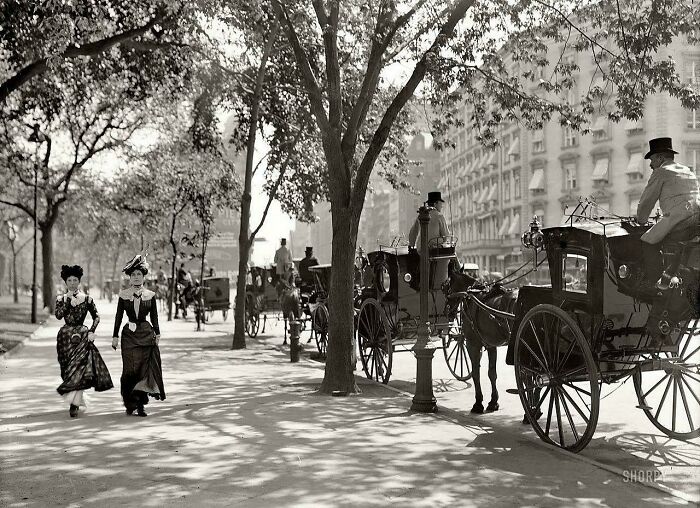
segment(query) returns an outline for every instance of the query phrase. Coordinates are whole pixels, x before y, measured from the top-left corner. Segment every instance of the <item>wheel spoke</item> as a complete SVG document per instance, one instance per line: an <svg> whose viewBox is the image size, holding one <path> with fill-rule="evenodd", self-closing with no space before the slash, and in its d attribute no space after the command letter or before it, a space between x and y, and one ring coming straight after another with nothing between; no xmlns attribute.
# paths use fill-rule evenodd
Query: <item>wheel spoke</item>
<svg viewBox="0 0 700 508"><path fill-rule="evenodd" d="M575 400L571 397L565 389L561 389L563 394L569 401L571 403L587 424L589 423L589 417L579 408L578 404L576 404ZM588 406L585 407L590 410Z"/></svg>
<svg viewBox="0 0 700 508"><path fill-rule="evenodd" d="M562 423L560 405L558 391L557 389L553 389L553 393L555 398L555 403L557 419L558 431L561 447L565 447L563 428Z"/></svg>
<svg viewBox="0 0 700 508"><path fill-rule="evenodd" d="M546 427L545 433L548 437L549 435L549 431L551 424L551 420L553 408L554 400L554 395L553 390L551 390L550 397Z"/></svg>
<svg viewBox="0 0 700 508"><path fill-rule="evenodd" d="M566 382L562 385L568 386L577 391L581 393L583 393L590 397L591 397L591 392L588 391L582 388L572 384L571 382Z"/></svg>
<svg viewBox="0 0 700 508"><path fill-rule="evenodd" d="M667 373L651 388L645 393L642 396L643 399L646 399L649 394L654 390L666 379L672 374L668 373Z"/></svg>
<svg viewBox="0 0 700 508"><path fill-rule="evenodd" d="M698 403L699 406L700 404L700 399L683 375L681 375L681 382L685 384L687 388Z"/></svg>
<svg viewBox="0 0 700 508"><path fill-rule="evenodd" d="M533 411L535 415L539 412L542 404L546 397L549 392L551 392L551 387L547 386L543 392L537 404L534 408L534 411Z"/></svg>
<svg viewBox="0 0 700 508"><path fill-rule="evenodd" d="M669 389L673 379L672 377L668 382L665 389L655 415L655 419L658 420L659 415Z"/></svg>
<svg viewBox="0 0 700 508"><path fill-rule="evenodd" d="M522 344L527 348L530 353L540 365L544 371L548 371L548 368L542 362L535 353L525 340L522 340Z"/></svg>
<svg viewBox="0 0 700 508"><path fill-rule="evenodd" d="M576 442L579 438L578 431L574 423L569 409L564 396L561 396L561 403L564 409L568 422L570 426ZM561 393L564 393L563 389ZM588 424L588 421L585 422Z"/></svg>
<svg viewBox="0 0 700 508"><path fill-rule="evenodd" d="M544 362L545 366L547 370L549 369L547 359L538 335L536 331L533 323L530 319L529 323L533 333L535 339L542 354L542 358Z"/></svg>
<svg viewBox="0 0 700 508"><path fill-rule="evenodd" d="M572 341L564 357L561 362L557 365L557 370L565 365L574 348L577 342L573 341Z"/></svg>
<svg viewBox="0 0 700 508"><path fill-rule="evenodd" d="M676 432L675 431L676 427L676 419L677 397L677 380L675 376L673 376L673 385L672 408L672 431Z"/></svg>
<svg viewBox="0 0 700 508"><path fill-rule="evenodd" d="M682 399L686 414L690 426L690 430L693 430L693 423L691 415L690 410L682 382L677 381L677 385L679 389Z"/></svg>
<svg viewBox="0 0 700 508"><path fill-rule="evenodd" d="M686 344L686 345L683 352L680 356L682 360L685 360L692 357L694 355L699 351L700 351L700 346L699 346L686 356L685 355L685 350L690 342L690 339Z"/></svg>
<svg viewBox="0 0 700 508"><path fill-rule="evenodd" d="M563 378L569 376L573 375L575 373L584 370L585 372L586 368L585 364L576 368L562 373L558 375Z"/></svg>

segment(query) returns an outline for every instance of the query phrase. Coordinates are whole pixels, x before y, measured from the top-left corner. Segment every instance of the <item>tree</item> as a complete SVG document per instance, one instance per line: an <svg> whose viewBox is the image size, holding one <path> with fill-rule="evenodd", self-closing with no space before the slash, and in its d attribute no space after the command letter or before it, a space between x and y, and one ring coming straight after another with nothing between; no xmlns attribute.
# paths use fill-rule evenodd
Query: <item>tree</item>
<svg viewBox="0 0 700 508"><path fill-rule="evenodd" d="M499 52L506 41L516 50L516 58L538 68L549 64L540 54L548 39L563 40L568 27L575 35L577 51L601 52L603 36L624 52L605 50L620 66L615 116L639 116L639 105L652 90L665 90L688 104L697 104L697 94L686 90L674 75L672 63L654 61L655 51L678 33L691 34L697 25L699 8L666 0L651 2L586 2L572 7L569 2L530 0L525 2L457 0L447 3L424 0L407 2L383 1L371 6L359 1L316 0L294 5L274 0L273 5L293 52L322 141L333 228L332 253L333 275L330 302L329 346L322 392L357 391L351 366L353 322L352 278L357 229L371 173L402 111L417 92L435 105L454 105L462 96L474 102L473 125L485 145L495 143L494 128L506 118L535 126L557 115L560 121L579 128L604 90L592 89L578 112L571 104L547 102L528 90L521 76L509 76ZM553 83L541 84L554 90L571 88L570 69L559 61ZM408 66L412 69L402 81L397 64ZM449 119L435 127L439 134L451 123L460 119ZM489 90L480 89L478 75L487 77ZM585 31L574 24L583 19L590 21ZM389 83L390 73L393 83L402 82L393 90ZM609 80L616 78L611 64Z"/></svg>

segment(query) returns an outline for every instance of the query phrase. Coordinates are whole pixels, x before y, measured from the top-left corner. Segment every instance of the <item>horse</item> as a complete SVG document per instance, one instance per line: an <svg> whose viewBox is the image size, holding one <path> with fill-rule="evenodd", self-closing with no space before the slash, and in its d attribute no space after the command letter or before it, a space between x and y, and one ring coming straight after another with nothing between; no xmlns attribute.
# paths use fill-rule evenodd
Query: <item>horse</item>
<svg viewBox="0 0 700 508"><path fill-rule="evenodd" d="M287 324L289 320L295 319L299 319L301 315L301 301L300 290L295 286L293 274L287 278L280 277L276 287L278 297L284 320L284 338L283 345L287 345Z"/></svg>
<svg viewBox="0 0 700 508"><path fill-rule="evenodd" d="M471 409L472 413L482 414L486 411L491 412L499 409L498 399L499 397L496 385L497 375L496 369L497 355L497 347L507 345L510 338L510 328L507 321L503 318L499 318L481 309L472 299L475 298L486 305L496 310L513 313L518 295L518 289L506 289L500 284L496 283L490 286L484 286L481 281L457 268L453 263L448 267L449 279L448 294L463 294L468 291L469 297L461 300L463 304L462 313L462 330L472 369L476 401ZM491 399L485 409L483 405L483 395L480 379L480 366L482 349L486 349L488 356L488 376L491 382Z"/></svg>

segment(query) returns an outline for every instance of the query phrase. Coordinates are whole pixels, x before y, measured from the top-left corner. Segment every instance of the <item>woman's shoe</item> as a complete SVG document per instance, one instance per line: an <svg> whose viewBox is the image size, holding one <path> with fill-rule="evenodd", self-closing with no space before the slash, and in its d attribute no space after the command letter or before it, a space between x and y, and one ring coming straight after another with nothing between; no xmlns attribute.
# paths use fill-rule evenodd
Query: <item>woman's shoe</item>
<svg viewBox="0 0 700 508"><path fill-rule="evenodd" d="M77 417L78 415L79 406L71 404L69 410L70 417Z"/></svg>
<svg viewBox="0 0 700 508"><path fill-rule="evenodd" d="M126 411L126 415L129 416L133 415L133 413L135 409L133 408L127 408Z"/></svg>
<svg viewBox="0 0 700 508"><path fill-rule="evenodd" d="M137 408L137 415L140 417L146 417L147 415L147 414L142 406Z"/></svg>

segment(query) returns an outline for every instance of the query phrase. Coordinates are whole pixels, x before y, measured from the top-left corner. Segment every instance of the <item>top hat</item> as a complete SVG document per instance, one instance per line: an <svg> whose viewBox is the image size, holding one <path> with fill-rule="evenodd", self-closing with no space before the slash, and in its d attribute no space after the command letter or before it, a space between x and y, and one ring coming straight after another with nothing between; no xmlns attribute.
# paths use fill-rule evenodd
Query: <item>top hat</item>
<svg viewBox="0 0 700 508"><path fill-rule="evenodd" d="M672 139L669 137L663 137L659 138L656 138L649 141L650 151L645 155L644 159L650 159L652 155L658 153L669 152L675 154L679 153L672 149Z"/></svg>
<svg viewBox="0 0 700 508"><path fill-rule="evenodd" d="M433 192L429 192L427 202L432 203L440 202L444 202L441 197L441 192L439 191L435 191Z"/></svg>
<svg viewBox="0 0 700 508"><path fill-rule="evenodd" d="M306 246L305 251L307 253L309 253L313 251L313 247L311 246Z"/></svg>

